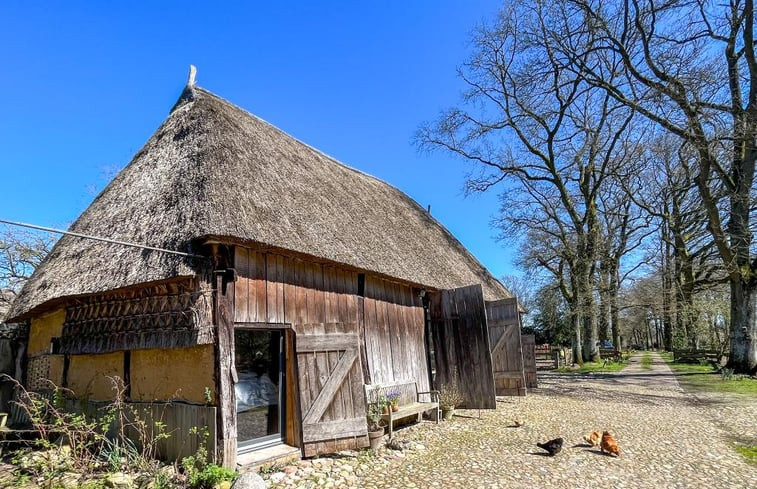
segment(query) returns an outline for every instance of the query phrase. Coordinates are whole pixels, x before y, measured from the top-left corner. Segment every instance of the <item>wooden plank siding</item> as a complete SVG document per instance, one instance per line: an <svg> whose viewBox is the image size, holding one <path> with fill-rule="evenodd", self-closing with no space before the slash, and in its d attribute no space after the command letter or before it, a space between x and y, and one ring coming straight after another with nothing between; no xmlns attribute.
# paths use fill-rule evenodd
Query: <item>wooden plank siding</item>
<svg viewBox="0 0 757 489"><path fill-rule="evenodd" d="M520 330L520 315L516 299L503 299L505 300L486 302L486 309L490 340L492 347L492 358L496 391L497 395L506 396L514 395L519 396L526 395L526 381L523 363L523 355Z"/></svg>
<svg viewBox="0 0 757 489"><path fill-rule="evenodd" d="M496 409L495 389L485 307L481 284L454 289L444 290L431 294L430 316L434 343L437 388L450 383L457 383L463 396L463 407L470 409Z"/></svg>
<svg viewBox="0 0 757 489"><path fill-rule="evenodd" d="M365 347L372 384L377 384L408 381L417 381L419 391L426 391L430 389L425 348L424 313L420 297L414 293L412 287L394 283L368 276L366 280L366 287L364 303L365 313Z"/></svg>
<svg viewBox="0 0 757 489"><path fill-rule="evenodd" d="M344 387L336 390L333 398L320 417L321 426L352 418L357 406L364 410L363 384L402 381L416 381L420 391L430 390L425 348L424 313L420 297L414 287L370 276L365 277L364 297L358 295L358 272L331 265L315 263L303 259L236 246L234 266L237 272L234 302L234 322L249 324L286 324L294 333L295 349L298 335L321 335L329 339L347 333L358 338L359 353L354 368L350 369L344 380ZM337 347L322 351L297 352L298 402L289 406L311 406L338 365L342 354ZM341 440L336 437L333 441L304 446L307 453L323 453L348 447L363 446L364 440ZM288 409L287 428L299 423L299 418L306 413L295 413L296 409ZM302 435L299 430L295 437L287 433L287 441L301 443Z"/></svg>

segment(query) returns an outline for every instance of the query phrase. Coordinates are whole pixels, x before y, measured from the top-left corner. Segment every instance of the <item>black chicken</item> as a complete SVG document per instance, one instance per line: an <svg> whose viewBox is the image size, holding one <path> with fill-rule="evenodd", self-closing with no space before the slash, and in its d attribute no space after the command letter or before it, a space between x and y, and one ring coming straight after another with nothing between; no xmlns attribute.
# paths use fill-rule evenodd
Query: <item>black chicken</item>
<svg viewBox="0 0 757 489"><path fill-rule="evenodd" d="M544 443L537 443L537 446L547 451L550 456L554 456L561 451L563 443L563 438L558 438L551 440Z"/></svg>

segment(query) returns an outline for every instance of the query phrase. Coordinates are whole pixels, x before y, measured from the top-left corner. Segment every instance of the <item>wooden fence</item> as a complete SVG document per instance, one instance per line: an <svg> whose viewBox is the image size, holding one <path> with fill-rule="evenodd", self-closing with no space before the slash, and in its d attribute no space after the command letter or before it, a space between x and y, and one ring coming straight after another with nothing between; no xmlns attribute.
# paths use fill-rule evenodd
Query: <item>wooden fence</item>
<svg viewBox="0 0 757 489"><path fill-rule="evenodd" d="M173 402L175 403L127 403L126 415L127 423L133 423L134 419L144 421L148 440L162 433L169 435L156 441L156 456L163 460L179 460L184 457L195 454L203 441L208 454L212 458L216 452L216 407ZM83 412L89 416L98 417L104 413L104 409L110 402L68 400L65 409L74 412ZM131 427L125 431L131 440L138 442L139 434L137 428ZM113 435L118 427L114 425L109 433Z"/></svg>
<svg viewBox="0 0 757 489"><path fill-rule="evenodd" d="M173 402L175 403L125 403L125 413L126 425L133 424L134 419L144 421L145 430L148 440L162 433L168 434L156 442L156 455L159 459L171 461L195 454L203 441L211 460L216 455L216 407ZM95 419L104 415L108 406L113 401L88 401L67 399L64 407L65 411L84 414ZM11 408L11 418L16 426L30 425L31 421L23 408L14 401ZM126 428L127 437L139 444L139 431L132 426ZM119 428L115 423L110 429L108 434L113 438ZM53 395L49 392L35 393L35 395L42 395L51 401Z"/></svg>
<svg viewBox="0 0 757 489"><path fill-rule="evenodd" d="M560 368L571 364L573 355L571 348L559 347L547 344L535 345L535 352L536 368L540 370L544 370Z"/></svg>

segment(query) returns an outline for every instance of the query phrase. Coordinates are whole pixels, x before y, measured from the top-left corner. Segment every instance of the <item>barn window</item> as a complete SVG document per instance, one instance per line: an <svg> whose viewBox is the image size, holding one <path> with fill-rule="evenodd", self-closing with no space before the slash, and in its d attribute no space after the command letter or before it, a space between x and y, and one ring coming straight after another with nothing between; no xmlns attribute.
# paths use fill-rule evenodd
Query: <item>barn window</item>
<svg viewBox="0 0 757 489"><path fill-rule="evenodd" d="M365 274L359 272L358 277L358 296L363 297L365 296Z"/></svg>

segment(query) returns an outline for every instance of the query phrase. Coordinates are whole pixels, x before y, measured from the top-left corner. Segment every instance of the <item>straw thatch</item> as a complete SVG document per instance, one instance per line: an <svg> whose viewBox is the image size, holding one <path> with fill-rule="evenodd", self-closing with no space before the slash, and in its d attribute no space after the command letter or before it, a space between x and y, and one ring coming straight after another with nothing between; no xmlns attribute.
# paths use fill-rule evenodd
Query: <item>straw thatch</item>
<svg viewBox="0 0 757 489"><path fill-rule="evenodd" d="M437 289L482 283L486 299L508 298L506 289L444 228L410 197L383 181L346 166L295 139L262 120L203 89L188 85L168 118L146 144L71 227L72 231L188 252L201 236L246 241L288 250ZM99 292L162 279L195 274L202 262L172 255L64 236L30 279L11 308L10 318L26 317L31 310L57 298Z"/></svg>

